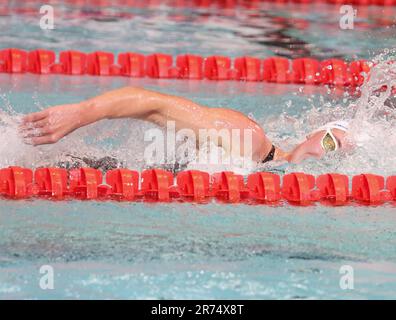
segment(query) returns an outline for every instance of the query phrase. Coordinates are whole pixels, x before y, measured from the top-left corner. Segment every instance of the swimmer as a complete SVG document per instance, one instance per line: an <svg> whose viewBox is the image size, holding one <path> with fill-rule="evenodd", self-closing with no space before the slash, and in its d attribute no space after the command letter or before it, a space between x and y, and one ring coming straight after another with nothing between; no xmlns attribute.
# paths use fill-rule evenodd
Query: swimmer
<svg viewBox="0 0 396 320"><path fill-rule="evenodd" d="M184 98L160 93L140 88L126 87L108 92L104 94L79 103L54 106L39 112L29 114L23 117L20 129L26 142L35 145L51 144L55 143L70 133L79 128L104 119L132 118L147 121L165 128L167 121L175 121L176 130L185 129L192 129L198 138L198 129L214 129L218 130L225 129L239 129L241 133L246 129L250 129L252 133L252 160L258 163L265 163L271 161L287 161L293 163L298 163L309 157L320 158L327 152L336 151L346 145L346 134L348 130L348 123L344 121L332 122L319 129L307 136L306 140L295 147L291 152L287 152L278 147L274 146L263 130L256 122L240 112L225 108L212 108L200 105ZM230 154L231 146L219 138L218 145ZM243 155L244 140L242 135L240 151Z"/></svg>

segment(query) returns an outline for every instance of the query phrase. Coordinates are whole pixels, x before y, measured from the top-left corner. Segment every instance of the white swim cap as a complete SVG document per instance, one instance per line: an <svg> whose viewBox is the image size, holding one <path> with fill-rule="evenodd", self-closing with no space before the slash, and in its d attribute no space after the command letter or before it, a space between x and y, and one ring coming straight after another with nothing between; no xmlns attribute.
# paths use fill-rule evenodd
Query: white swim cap
<svg viewBox="0 0 396 320"><path fill-rule="evenodd" d="M347 132L349 129L349 122L346 120L338 120L336 121L330 122L320 127L314 131L313 130L312 134L321 131L326 131L330 129L338 129L342 131Z"/></svg>

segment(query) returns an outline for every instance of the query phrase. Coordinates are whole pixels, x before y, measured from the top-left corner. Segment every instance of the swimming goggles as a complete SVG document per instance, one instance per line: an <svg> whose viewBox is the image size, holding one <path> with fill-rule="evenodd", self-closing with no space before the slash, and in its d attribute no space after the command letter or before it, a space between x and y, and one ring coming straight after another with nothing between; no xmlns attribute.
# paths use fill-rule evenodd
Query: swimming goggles
<svg viewBox="0 0 396 320"><path fill-rule="evenodd" d="M327 128L327 129L324 135L321 140L321 146L326 153L328 152L337 151L339 147L339 145L338 141L335 137L331 130L331 128Z"/></svg>
<svg viewBox="0 0 396 320"><path fill-rule="evenodd" d="M345 120L339 120L331 122L330 122L319 128L312 133L315 133L319 131L325 131L325 133L322 138L321 141L321 146L324 151L327 152L337 151L341 146L340 147L339 141L334 135L332 131L332 129L336 129L340 130L344 132L348 132L349 128L349 121Z"/></svg>

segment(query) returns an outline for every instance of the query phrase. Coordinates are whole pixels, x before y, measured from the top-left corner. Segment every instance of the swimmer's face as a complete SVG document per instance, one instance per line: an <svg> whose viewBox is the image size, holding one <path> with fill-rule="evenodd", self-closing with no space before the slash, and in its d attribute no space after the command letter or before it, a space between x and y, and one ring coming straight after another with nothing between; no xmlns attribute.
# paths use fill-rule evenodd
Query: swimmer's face
<svg viewBox="0 0 396 320"><path fill-rule="evenodd" d="M326 133L325 129L307 136L305 141L300 144L294 149L290 155L289 161L294 163L298 163L307 158L313 157L319 159L325 155L326 153L322 146L322 140ZM338 146L339 150L350 146L347 141L346 136L346 132L338 129L331 129L332 134L336 140L335 142ZM335 145L332 139L328 139L325 143L330 150L335 148Z"/></svg>

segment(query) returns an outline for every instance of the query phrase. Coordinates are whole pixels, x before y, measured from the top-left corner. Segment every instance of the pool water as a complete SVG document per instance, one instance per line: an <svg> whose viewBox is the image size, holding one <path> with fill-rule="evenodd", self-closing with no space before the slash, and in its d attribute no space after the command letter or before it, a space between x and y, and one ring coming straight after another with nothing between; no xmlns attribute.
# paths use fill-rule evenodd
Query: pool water
<svg viewBox="0 0 396 320"><path fill-rule="evenodd" d="M396 217L394 204L377 207L352 206L335 208L321 205L299 207L281 203L277 206L211 203L204 205L185 203L158 204L81 201L56 202L39 200L12 201L2 198L0 208L0 299L74 299L81 298L150 299L313 299L394 299L396 288ZM237 10L223 11L216 7L194 9L174 8L171 4L153 8L136 8L76 7L56 2L55 7L60 11L57 29L45 33L37 27L37 18L30 10L19 10L14 1L7 14L0 16L0 47L47 48L59 51L75 47L88 52L95 50L179 53L192 52L207 55L218 53L234 56L251 54L262 57L275 54L291 57L308 55L323 58L331 56L369 58L386 48L395 48L394 18L386 20L381 7L357 8L368 12L353 31L340 31L338 25L331 27L336 20L333 6L316 5L308 10L299 5L273 6L264 3L259 11L241 7ZM142 170L143 132L150 126L133 120L105 121L79 130L55 145L36 147L24 145L18 136L13 120L18 115L56 104L76 102L113 88L132 85L184 96L205 105L235 108L254 117L277 143L290 147L323 117L333 117L346 114L357 96L326 88L261 83L189 81L95 77L74 77L0 74L1 111L0 116L0 166L21 165L32 168L55 163L68 153L80 155L115 156L125 162L129 168ZM351 155L330 157L322 162L312 161L299 165L270 168L285 172L303 170L317 174L332 171L352 174L367 172L391 175L396 173L393 165L396 151L391 148L375 156L364 148ZM55 280L53 290L42 290L40 268L44 265L53 266ZM343 266L353 267L353 289L341 289ZM287 41L295 43L293 51L286 47ZM34 4L28 2L20 5L35 9ZM379 145L393 142L375 141Z"/></svg>
<svg viewBox="0 0 396 320"><path fill-rule="evenodd" d="M1 251L0 293L2 298L40 298L49 299L62 298L203 299L322 298L394 298L396 279L396 263L394 226L396 222L394 207L372 208L330 208L318 207L302 208L286 206L280 207L211 204L202 206L190 204L157 204L74 202L58 203L39 201L22 201L3 204L0 216L2 222L0 247ZM52 265L55 275L54 290L41 290L39 286L41 265ZM346 264L354 268L354 290L342 290L339 284L341 279L340 268Z"/></svg>
<svg viewBox="0 0 396 320"><path fill-rule="evenodd" d="M153 1L141 1L141 6L130 7L122 1L96 1L94 6L89 3L72 5L73 1L46 1L54 6L54 30L42 30L39 25L38 12L41 4L34 1L12 1L0 11L0 48L18 47L33 50L41 47L57 51L75 49L85 51L103 50L116 53L129 51L147 54L159 52L175 55L188 52L201 55L256 56L261 58L274 55L289 57L314 57L322 59L337 57L356 58L368 58L384 48L394 48L396 32L393 26L396 22L396 7L356 6L357 14L354 20L354 30L344 30L340 28L340 6L322 3L304 4L280 4L263 1L258 4L256 8L242 5L229 9L222 9L219 5L222 1L213 1L213 5L207 8L194 6L190 8L176 6L175 1L169 0L161 0L159 5L150 5Z"/></svg>

